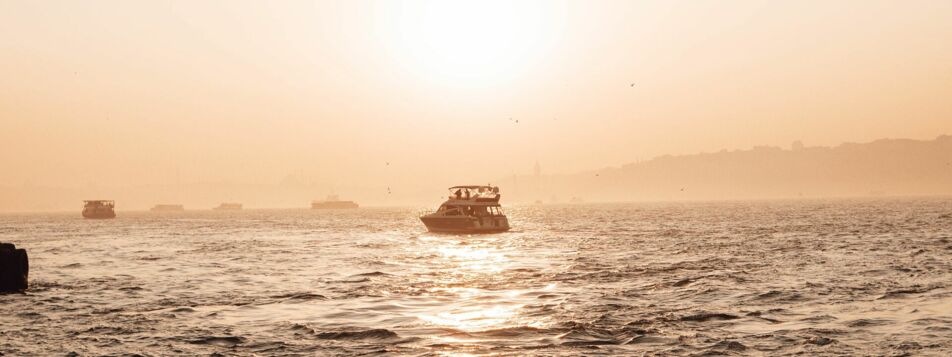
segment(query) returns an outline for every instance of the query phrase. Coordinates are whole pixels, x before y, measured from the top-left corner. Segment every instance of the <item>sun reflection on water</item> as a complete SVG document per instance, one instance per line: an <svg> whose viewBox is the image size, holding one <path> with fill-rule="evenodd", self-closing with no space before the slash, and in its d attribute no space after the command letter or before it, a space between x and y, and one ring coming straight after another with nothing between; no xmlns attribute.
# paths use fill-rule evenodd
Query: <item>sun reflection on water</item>
<svg viewBox="0 0 952 357"><path fill-rule="evenodd" d="M446 245L435 248L436 252L447 261L446 263L457 270L464 270L488 272L499 272L505 269L506 265L509 261L505 254L493 247L487 247L483 248L461 245L458 242L454 245Z"/></svg>
<svg viewBox="0 0 952 357"><path fill-rule="evenodd" d="M434 315L430 315L422 314L418 316L420 319L432 324L449 327L460 330L466 331L470 331L501 327L515 316L517 312L524 305L495 305L493 306L475 306L444 312Z"/></svg>
<svg viewBox="0 0 952 357"><path fill-rule="evenodd" d="M429 324L461 331L472 332L506 328L519 326L544 327L542 322L520 315L520 311L528 304L535 303L532 293L541 290L552 290L556 288L555 284L549 284L543 288L529 289L510 287L506 288L505 276L504 271L515 267L507 255L513 253L493 246L497 241L480 240L472 243L455 240L433 240L437 243L431 248L437 259L434 263L441 273L441 281L435 281L437 286L429 289L431 293L443 296L450 296L452 300L442 307L418 314L417 318ZM449 343L457 337L445 336Z"/></svg>

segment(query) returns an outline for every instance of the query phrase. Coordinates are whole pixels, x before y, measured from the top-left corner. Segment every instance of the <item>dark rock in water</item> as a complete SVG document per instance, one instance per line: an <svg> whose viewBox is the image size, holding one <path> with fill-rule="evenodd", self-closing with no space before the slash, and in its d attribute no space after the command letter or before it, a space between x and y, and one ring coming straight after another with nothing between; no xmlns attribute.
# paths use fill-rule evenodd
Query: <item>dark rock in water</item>
<svg viewBox="0 0 952 357"><path fill-rule="evenodd" d="M29 266L27 253L25 249L17 249L13 243L0 243L0 292L20 292L28 289L28 278Z"/></svg>

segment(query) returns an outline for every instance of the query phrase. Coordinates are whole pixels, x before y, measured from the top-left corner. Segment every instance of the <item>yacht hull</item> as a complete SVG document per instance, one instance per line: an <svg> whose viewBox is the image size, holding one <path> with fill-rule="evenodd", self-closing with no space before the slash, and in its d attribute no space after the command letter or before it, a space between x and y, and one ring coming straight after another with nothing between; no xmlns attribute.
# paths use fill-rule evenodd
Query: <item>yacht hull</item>
<svg viewBox="0 0 952 357"><path fill-rule="evenodd" d="M419 217L430 232L443 233L495 233L508 231L510 229L507 218L503 216L472 217L466 216L428 216Z"/></svg>
<svg viewBox="0 0 952 357"><path fill-rule="evenodd" d="M98 211L90 212L83 210L82 216L87 219L108 219L115 218L116 216L115 212L110 210L111 211Z"/></svg>

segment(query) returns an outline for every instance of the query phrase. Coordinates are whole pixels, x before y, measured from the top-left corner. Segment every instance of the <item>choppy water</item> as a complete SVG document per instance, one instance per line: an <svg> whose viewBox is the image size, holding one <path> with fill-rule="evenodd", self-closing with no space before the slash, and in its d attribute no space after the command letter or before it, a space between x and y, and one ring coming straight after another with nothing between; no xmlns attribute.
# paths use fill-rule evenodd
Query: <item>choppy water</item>
<svg viewBox="0 0 952 357"><path fill-rule="evenodd" d="M412 209L362 209L354 211L269 210L232 212L122 213L116 220L84 220L77 214L0 215L0 239L30 250L32 291L0 297L0 352L7 355L120 354L167 355L388 355L643 355L948 355L952 354L952 199L803 201L514 207L508 210L514 230L504 234L467 236L427 234Z"/></svg>

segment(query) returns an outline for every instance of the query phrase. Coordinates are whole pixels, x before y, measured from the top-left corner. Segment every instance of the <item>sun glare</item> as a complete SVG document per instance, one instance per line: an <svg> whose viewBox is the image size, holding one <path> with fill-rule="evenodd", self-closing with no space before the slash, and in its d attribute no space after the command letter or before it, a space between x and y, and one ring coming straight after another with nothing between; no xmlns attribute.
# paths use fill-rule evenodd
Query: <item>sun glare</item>
<svg viewBox="0 0 952 357"><path fill-rule="evenodd" d="M395 57L407 67L425 79L453 83L462 86L471 86L500 82L519 75L542 59L547 48L558 31L553 9L540 3L492 1L478 2L448 1L433 1L414 3L401 3L399 10L386 12L391 18L385 35Z"/></svg>

